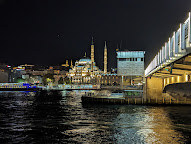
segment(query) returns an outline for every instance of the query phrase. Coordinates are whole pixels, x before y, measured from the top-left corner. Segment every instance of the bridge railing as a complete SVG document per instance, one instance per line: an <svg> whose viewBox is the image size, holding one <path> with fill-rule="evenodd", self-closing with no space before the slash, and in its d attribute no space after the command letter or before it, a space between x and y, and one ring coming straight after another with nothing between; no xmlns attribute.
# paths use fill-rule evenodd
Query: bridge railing
<svg viewBox="0 0 191 144"><path fill-rule="evenodd" d="M191 38L191 13L189 13L189 16L184 23L180 24L180 28L176 31L173 34L165 44L156 55L149 65L148 66L145 71L145 75L146 77L150 75L156 71L167 65L172 62L187 54L187 49L190 48Z"/></svg>

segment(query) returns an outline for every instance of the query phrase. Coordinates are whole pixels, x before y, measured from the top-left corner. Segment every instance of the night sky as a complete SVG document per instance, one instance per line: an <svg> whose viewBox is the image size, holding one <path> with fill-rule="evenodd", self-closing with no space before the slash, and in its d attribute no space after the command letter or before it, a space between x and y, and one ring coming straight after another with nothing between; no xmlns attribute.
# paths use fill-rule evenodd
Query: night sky
<svg viewBox="0 0 191 144"><path fill-rule="evenodd" d="M87 52L87 56L90 56L90 51L91 37L94 37L95 51L95 60L98 66L103 70L103 56L104 42L106 39L108 46L108 68L116 67L116 53L115 51L118 43L120 50L142 50L146 51L145 57L146 61L145 65L147 66L150 61L173 33L173 32L179 28L179 24L185 21L188 16L188 12L191 11L191 0L59 0L44 0L46 1L38 0L11 0L0 0L0 50L1 48L0 62L6 62L10 64L42 64L55 65L65 63L66 58L75 60L83 57L85 52Z"/></svg>

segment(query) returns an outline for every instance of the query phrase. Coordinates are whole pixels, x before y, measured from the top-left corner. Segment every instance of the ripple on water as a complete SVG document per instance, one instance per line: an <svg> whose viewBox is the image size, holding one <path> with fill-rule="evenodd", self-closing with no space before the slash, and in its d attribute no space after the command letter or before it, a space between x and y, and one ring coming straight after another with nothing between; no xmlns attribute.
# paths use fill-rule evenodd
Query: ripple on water
<svg viewBox="0 0 191 144"><path fill-rule="evenodd" d="M63 93L63 96L39 95L29 92L5 92L0 94L0 141L3 143L131 143L189 143L191 127L190 117L191 119L190 107L155 107L143 106L121 105L87 105L89 104L82 105L81 100L81 96L76 92L72 95L67 95L67 93Z"/></svg>

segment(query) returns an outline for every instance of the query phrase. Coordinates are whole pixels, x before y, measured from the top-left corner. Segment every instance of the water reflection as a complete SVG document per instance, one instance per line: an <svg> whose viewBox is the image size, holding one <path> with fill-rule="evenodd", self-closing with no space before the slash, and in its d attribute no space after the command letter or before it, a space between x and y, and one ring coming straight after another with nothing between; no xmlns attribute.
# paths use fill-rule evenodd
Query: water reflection
<svg viewBox="0 0 191 144"><path fill-rule="evenodd" d="M115 132L114 136L116 140L117 143L169 143L178 143L180 142L184 143L182 135L174 129L173 124L171 120L166 112L162 107L133 107L124 109L122 109L122 114L121 114L116 118L115 123Z"/></svg>
<svg viewBox="0 0 191 144"><path fill-rule="evenodd" d="M3 143L189 143L191 126L190 117L191 119L190 107L157 107L143 106L121 105L90 105L88 104L82 105L81 100L81 96L76 93L73 94L65 92L54 94L40 94L29 92L30 93L22 92L16 92L12 93L8 92L6 93L0 93L0 141Z"/></svg>
<svg viewBox="0 0 191 144"><path fill-rule="evenodd" d="M153 133L148 135L148 137L146 137L146 139L148 142L161 143L172 143L174 144L182 142L183 143L185 142L183 138L182 134L174 129L174 124L170 118L167 110L166 112L164 107L156 107L148 110L150 114L149 115L151 119L150 123L154 126L152 127ZM151 137L153 137L156 139L151 139ZM172 109L174 108L172 107L171 107Z"/></svg>
<svg viewBox="0 0 191 144"><path fill-rule="evenodd" d="M12 143L16 141L17 142L22 142L24 136L25 137L27 136L22 132L29 130L31 126L30 121L31 120L26 117L28 109L33 102L33 99L34 93L28 92L29 93L23 92L1 92L0 95L0 139L1 143Z"/></svg>

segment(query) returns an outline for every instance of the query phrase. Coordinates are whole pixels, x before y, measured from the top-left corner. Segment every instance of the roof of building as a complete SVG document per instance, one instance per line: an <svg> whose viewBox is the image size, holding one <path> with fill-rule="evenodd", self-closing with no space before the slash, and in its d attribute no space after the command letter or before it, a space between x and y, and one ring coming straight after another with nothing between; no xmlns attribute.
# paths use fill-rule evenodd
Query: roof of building
<svg viewBox="0 0 191 144"><path fill-rule="evenodd" d="M144 58L145 51L118 51L117 54L117 58L135 58L139 57L140 58Z"/></svg>
<svg viewBox="0 0 191 144"><path fill-rule="evenodd" d="M78 61L81 62L90 62L92 60L90 58L86 57L82 58Z"/></svg>

